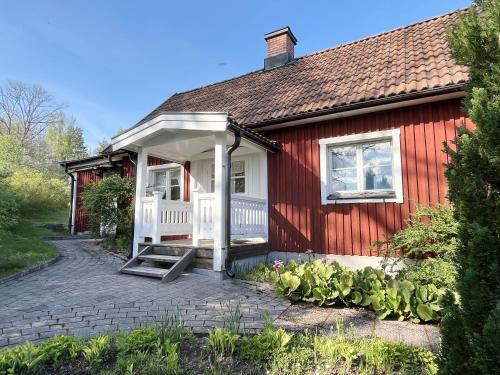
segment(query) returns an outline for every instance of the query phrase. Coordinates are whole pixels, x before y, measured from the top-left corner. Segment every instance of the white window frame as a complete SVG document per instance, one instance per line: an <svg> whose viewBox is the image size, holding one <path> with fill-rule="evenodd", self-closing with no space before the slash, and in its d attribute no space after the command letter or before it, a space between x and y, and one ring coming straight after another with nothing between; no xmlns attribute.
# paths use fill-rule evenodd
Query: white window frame
<svg viewBox="0 0 500 375"><path fill-rule="evenodd" d="M239 178L239 179L243 178L245 182L245 192L243 193L234 193L232 194L243 195L248 195L248 189L249 191L248 184L249 180L248 179L249 167L249 163L248 158L240 157L232 157L231 163L242 161L244 162L244 176L232 177L231 178L231 184L233 179ZM209 174L209 182L208 191L212 193L212 181L215 181L214 180L211 175L211 171L215 168L215 164L211 163L211 167Z"/></svg>
<svg viewBox="0 0 500 375"><path fill-rule="evenodd" d="M386 202L403 203L402 171L401 164L400 128L390 130L370 132L322 139L319 140L320 156L321 201L322 205L333 204L364 203L382 203ZM371 142L381 142L384 141L390 141L392 146L392 169L393 189L395 196L391 197L376 197L377 190L371 192L369 197L364 191L357 193L349 193L348 198L329 199L328 197L331 193L329 183L331 180L331 173L329 152L329 148L337 146L348 146Z"/></svg>
<svg viewBox="0 0 500 375"><path fill-rule="evenodd" d="M168 163L166 164L162 164L153 166L149 166L147 167L148 175L148 188L149 186L149 181L151 180L150 175L152 173L165 170L180 168L180 199L176 201L184 201L184 167L182 164L174 163ZM167 178L167 182L169 185L169 182Z"/></svg>

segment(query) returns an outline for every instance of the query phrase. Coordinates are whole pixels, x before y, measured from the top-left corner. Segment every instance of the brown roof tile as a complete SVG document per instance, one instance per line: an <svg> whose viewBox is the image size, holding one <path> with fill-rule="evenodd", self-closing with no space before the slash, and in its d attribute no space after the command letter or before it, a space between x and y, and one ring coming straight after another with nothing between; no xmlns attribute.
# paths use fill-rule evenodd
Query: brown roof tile
<svg viewBox="0 0 500 375"><path fill-rule="evenodd" d="M455 63L448 50L446 29L456 21L458 11L418 23L298 58L286 65L269 71L261 70L228 80L182 93L175 94L148 115L142 122L164 111L216 111L229 112L234 120L243 125L253 125L294 116L387 97L422 92L428 90L461 84L467 79L467 69Z"/></svg>

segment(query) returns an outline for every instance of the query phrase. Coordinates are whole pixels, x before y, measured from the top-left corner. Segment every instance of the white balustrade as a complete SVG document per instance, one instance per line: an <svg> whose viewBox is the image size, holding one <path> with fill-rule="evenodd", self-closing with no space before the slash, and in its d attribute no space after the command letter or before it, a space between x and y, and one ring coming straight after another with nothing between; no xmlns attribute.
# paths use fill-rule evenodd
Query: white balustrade
<svg viewBox="0 0 500 375"><path fill-rule="evenodd" d="M155 192L153 197L142 198L142 218L141 235L152 238L154 243L160 243L161 236L172 235L192 235L194 245L198 244L200 239L212 239L214 224L214 204L215 198L213 193L199 193L194 191L192 195L193 204L189 202L162 200L160 192ZM233 194L231 202L231 238L250 238L267 236L267 203L265 199Z"/></svg>

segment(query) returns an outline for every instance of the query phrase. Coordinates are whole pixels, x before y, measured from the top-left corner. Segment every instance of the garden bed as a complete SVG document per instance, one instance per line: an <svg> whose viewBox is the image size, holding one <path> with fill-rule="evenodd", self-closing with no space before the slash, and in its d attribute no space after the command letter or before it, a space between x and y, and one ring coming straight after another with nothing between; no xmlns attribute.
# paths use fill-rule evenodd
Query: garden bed
<svg viewBox="0 0 500 375"><path fill-rule="evenodd" d="M379 338L359 339L344 330L342 322L338 321L334 331L329 334L309 333L292 333L273 327L268 321L262 333L256 335L238 334L239 322L235 314L233 320L227 323L227 328L218 328L209 332L208 336L193 336L177 318L167 317L160 326L145 326L132 331L86 339L69 336L58 336L36 346L28 342L18 347L0 350L0 374L65 374L69 375L156 374L335 374L341 373L352 374L433 374L437 372L436 355L425 349L412 347L397 343L389 343Z"/></svg>

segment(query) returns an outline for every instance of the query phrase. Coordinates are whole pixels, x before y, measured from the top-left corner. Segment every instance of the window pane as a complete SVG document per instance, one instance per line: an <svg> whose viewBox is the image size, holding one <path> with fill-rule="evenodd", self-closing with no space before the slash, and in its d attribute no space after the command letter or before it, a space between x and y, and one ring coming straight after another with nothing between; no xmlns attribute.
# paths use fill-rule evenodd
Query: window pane
<svg viewBox="0 0 500 375"><path fill-rule="evenodd" d="M243 160L239 161L235 161L231 163L231 173L233 177L240 176L244 176L245 172L245 164Z"/></svg>
<svg viewBox="0 0 500 375"><path fill-rule="evenodd" d="M362 144L363 154L363 166L366 167L385 165L385 166L392 165L392 150L390 142L382 142L378 143Z"/></svg>
<svg viewBox="0 0 500 375"><path fill-rule="evenodd" d="M364 178L365 190L390 189L393 187L392 178L392 166L382 166L378 167L364 167Z"/></svg>
<svg viewBox="0 0 500 375"><path fill-rule="evenodd" d="M245 193L245 179L243 178L233 178L232 181L231 185L232 189L232 193Z"/></svg>
<svg viewBox="0 0 500 375"><path fill-rule="evenodd" d="M166 171L158 171L160 172L155 172L155 177L154 182L155 186L166 186Z"/></svg>
<svg viewBox="0 0 500 375"><path fill-rule="evenodd" d="M348 169L336 170L332 171L332 185L333 191L358 191L357 184L357 174L356 169L352 168Z"/></svg>
<svg viewBox="0 0 500 375"><path fill-rule="evenodd" d="M171 186L180 185L179 181L180 181L180 169L170 170L170 184Z"/></svg>
<svg viewBox="0 0 500 375"><path fill-rule="evenodd" d="M172 186L170 189L170 199L173 200L179 200L180 198L180 186Z"/></svg>
<svg viewBox="0 0 500 375"><path fill-rule="evenodd" d="M356 148L351 146L347 146L345 147L336 147L330 149L331 159L331 169L347 168L351 168L356 167Z"/></svg>

